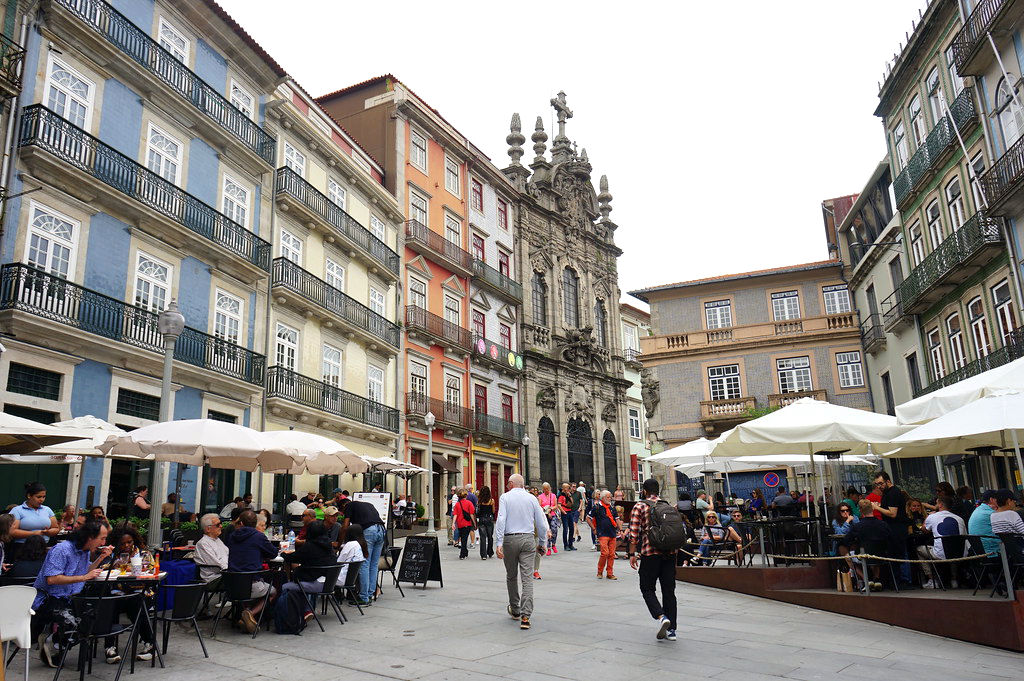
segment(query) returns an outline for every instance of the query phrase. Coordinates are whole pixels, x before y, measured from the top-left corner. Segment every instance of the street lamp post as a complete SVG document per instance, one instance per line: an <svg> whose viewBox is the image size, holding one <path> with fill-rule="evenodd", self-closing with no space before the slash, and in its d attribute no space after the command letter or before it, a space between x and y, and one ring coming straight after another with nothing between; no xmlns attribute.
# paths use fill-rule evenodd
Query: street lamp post
<svg viewBox="0 0 1024 681"><path fill-rule="evenodd" d="M173 360L176 341L184 330L185 319L178 309L176 301L172 300L166 309L158 315L158 332L163 335L164 357L160 405L160 422L166 422L172 419L170 406L171 398ZM148 544L153 547L159 546L162 538L161 525L161 504L160 500L166 491L170 463L154 461L150 500L151 504L147 537Z"/></svg>
<svg viewBox="0 0 1024 681"><path fill-rule="evenodd" d="M524 450L522 468L523 466L523 474L527 487L529 487L528 464L530 437L524 434L522 439L522 443Z"/></svg>
<svg viewBox="0 0 1024 681"><path fill-rule="evenodd" d="M429 411L424 415L424 424L427 429L428 440L427 461L428 478L427 495L427 511L428 523L427 536L436 536L435 524L433 506L433 464L432 437L433 427L436 421L433 413Z"/></svg>

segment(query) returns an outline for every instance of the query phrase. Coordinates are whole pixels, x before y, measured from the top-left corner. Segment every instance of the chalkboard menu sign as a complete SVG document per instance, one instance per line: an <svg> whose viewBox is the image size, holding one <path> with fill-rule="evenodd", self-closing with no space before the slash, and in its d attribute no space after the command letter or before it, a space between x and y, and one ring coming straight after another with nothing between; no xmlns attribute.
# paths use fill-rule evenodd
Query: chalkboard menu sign
<svg viewBox="0 0 1024 681"><path fill-rule="evenodd" d="M411 535L407 537L398 576L398 581L426 586L427 581L438 581L443 589L443 582L440 563L439 544L436 536Z"/></svg>

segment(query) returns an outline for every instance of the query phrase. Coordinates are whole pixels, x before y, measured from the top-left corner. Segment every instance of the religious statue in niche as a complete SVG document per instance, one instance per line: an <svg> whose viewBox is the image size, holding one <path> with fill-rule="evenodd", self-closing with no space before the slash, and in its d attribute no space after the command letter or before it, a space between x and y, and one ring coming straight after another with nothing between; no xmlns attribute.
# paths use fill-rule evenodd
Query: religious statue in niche
<svg viewBox="0 0 1024 681"><path fill-rule="evenodd" d="M660 382L655 378L651 369L641 369L641 395L645 410L647 419L653 418L657 406L660 401Z"/></svg>

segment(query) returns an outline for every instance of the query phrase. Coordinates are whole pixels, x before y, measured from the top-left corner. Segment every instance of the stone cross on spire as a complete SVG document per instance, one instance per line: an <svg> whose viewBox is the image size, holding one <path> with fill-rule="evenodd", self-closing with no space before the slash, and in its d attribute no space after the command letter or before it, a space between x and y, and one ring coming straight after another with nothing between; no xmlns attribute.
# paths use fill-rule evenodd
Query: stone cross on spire
<svg viewBox="0 0 1024 681"><path fill-rule="evenodd" d="M556 110L558 125L558 134L556 139L565 139L565 125L568 118L573 118L573 112L568 108L564 91L560 91L556 98L550 99L550 104Z"/></svg>

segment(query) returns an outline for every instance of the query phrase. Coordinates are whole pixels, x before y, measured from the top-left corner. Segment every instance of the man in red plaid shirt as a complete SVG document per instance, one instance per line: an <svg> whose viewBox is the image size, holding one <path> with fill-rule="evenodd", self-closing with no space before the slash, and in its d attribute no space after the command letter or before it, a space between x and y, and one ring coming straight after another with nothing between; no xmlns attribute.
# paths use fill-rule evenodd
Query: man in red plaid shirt
<svg viewBox="0 0 1024 681"><path fill-rule="evenodd" d="M659 501L659 482L651 478L644 481L643 486L646 499L635 504L632 510L629 526L630 547L628 556L631 568L639 570L640 590L651 615L658 623L657 639L673 641L677 640L676 633L677 604L675 594L675 552L660 552L651 546L648 537L648 531L650 527L651 506ZM660 583L663 602L659 602L655 588L656 583ZM637 545L640 545L639 560L637 554Z"/></svg>

